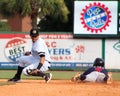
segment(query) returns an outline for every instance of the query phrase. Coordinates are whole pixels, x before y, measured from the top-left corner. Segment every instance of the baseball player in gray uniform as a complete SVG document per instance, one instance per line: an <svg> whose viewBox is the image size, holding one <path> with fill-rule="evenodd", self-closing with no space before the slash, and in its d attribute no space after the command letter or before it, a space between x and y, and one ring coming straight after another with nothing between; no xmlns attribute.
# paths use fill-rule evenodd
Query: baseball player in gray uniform
<svg viewBox="0 0 120 96"><path fill-rule="evenodd" d="M45 79L46 83L47 83L51 80L52 74L50 73L45 73L45 71L48 71L50 67L50 64L51 60L49 52L47 47L43 39L39 38L39 33L37 29L31 29L30 32L30 36L32 40L32 47L31 52L27 52L26 51L25 56L20 57L18 61L18 68L16 73L14 77L13 78L8 80L10 82L16 82L20 81L21 77L21 75L22 73L26 75L37 76L39 76Z"/></svg>
<svg viewBox="0 0 120 96"><path fill-rule="evenodd" d="M76 82L77 80L77 82L82 81L83 81L86 82L84 81L91 82L102 82L111 83L112 81L112 76L111 78L112 73L108 72L105 68L105 65L103 59L99 58L96 58L92 67L89 68L84 72L82 74L78 73L73 77L72 76L71 80Z"/></svg>

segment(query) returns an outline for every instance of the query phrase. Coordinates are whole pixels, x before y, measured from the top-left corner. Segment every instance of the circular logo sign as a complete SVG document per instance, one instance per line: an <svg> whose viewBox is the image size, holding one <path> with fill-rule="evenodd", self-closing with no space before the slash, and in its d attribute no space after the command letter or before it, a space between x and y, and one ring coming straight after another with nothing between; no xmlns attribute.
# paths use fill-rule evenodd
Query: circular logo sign
<svg viewBox="0 0 120 96"><path fill-rule="evenodd" d="M25 47L26 41L20 38L14 38L8 42L5 47L5 54L10 61L17 61L17 59L23 55L24 55L25 49Z"/></svg>
<svg viewBox="0 0 120 96"><path fill-rule="evenodd" d="M110 12L111 13L108 8L107 6L106 8L104 4L94 2L93 5L91 2L88 7L87 5L82 11L80 21L81 19L81 23L85 29L86 27L87 29L87 31L96 32L94 33L102 32L102 30L106 30L106 27L110 25L108 24L112 21L110 20L111 18Z"/></svg>

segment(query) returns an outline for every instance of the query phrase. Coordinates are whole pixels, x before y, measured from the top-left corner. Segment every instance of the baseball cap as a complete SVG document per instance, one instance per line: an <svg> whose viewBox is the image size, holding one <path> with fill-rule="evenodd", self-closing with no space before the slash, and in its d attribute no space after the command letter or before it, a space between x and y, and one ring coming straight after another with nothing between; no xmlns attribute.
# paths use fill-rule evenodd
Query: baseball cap
<svg viewBox="0 0 120 96"><path fill-rule="evenodd" d="M31 29L30 32L30 36L39 36L39 33L37 29Z"/></svg>

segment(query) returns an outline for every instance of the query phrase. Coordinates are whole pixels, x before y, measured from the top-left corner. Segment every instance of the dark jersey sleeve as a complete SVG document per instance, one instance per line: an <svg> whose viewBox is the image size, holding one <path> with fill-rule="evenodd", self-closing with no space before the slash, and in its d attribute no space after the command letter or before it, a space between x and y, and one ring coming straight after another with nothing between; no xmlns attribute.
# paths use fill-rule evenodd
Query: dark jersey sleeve
<svg viewBox="0 0 120 96"><path fill-rule="evenodd" d="M101 73L104 73L105 74L105 78L106 78L110 77L108 75L108 71L106 69L102 69Z"/></svg>
<svg viewBox="0 0 120 96"><path fill-rule="evenodd" d="M94 67L91 67L87 69L83 74L83 75L87 75L92 72L96 70L95 69Z"/></svg>

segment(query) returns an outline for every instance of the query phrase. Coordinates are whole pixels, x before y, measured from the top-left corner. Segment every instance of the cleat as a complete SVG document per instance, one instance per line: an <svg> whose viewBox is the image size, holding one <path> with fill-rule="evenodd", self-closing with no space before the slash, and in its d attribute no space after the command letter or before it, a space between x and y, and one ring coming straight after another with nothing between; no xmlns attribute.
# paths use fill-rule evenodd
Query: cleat
<svg viewBox="0 0 120 96"><path fill-rule="evenodd" d="M80 82L80 73L76 73L74 77L71 78L71 81L74 82Z"/></svg>
<svg viewBox="0 0 120 96"><path fill-rule="evenodd" d="M109 72L108 74L109 78L107 80L107 84L111 84L112 82L112 72Z"/></svg>
<svg viewBox="0 0 120 96"><path fill-rule="evenodd" d="M21 81L20 78L11 78L13 79L9 79L8 82L20 82Z"/></svg>
<svg viewBox="0 0 120 96"><path fill-rule="evenodd" d="M45 80L47 84L51 79L52 77L52 74L50 73L46 73Z"/></svg>

